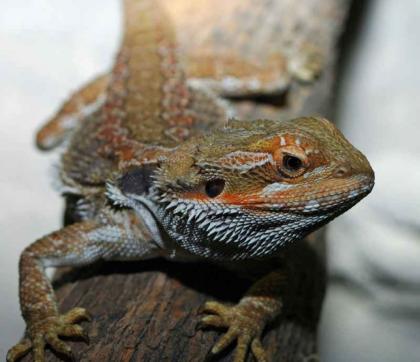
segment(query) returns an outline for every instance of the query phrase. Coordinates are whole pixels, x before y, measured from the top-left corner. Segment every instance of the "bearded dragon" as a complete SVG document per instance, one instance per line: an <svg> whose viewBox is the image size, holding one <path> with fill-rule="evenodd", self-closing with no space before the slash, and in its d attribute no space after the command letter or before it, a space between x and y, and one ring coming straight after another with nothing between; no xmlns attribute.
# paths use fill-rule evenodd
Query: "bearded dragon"
<svg viewBox="0 0 420 362"><path fill-rule="evenodd" d="M63 314L59 313L51 284L45 273L46 267L83 266L99 260L142 260L159 257L175 260L207 260L233 265L243 260L263 261L280 255L285 246L297 241L352 207L370 192L374 183L374 174L365 156L350 144L334 125L324 118L305 117L287 121L263 120L244 121L228 120L229 111L225 103L208 90L188 84L177 51L175 32L161 7L155 1L125 0L125 34L109 79L100 78L88 86L79 96L79 117L60 117L52 120L38 133L38 144L47 149L67 139L67 146L62 156L60 177L66 192L78 195L76 213L80 221L40 238L22 252L19 265L21 311L27 325L27 336L8 351L7 360L13 362L31 350L36 362L44 361L46 345L65 355L72 355L71 349L59 337L88 337L78 322L90 317L84 308L75 308ZM212 301L205 303L202 325L228 329L211 350L216 354L236 340L235 362L245 361L249 348L258 361L268 361L261 339L264 328L282 312L282 289L288 279L283 269L273 269L259 279L235 306ZM108 83L105 98L101 96L104 82Z"/></svg>

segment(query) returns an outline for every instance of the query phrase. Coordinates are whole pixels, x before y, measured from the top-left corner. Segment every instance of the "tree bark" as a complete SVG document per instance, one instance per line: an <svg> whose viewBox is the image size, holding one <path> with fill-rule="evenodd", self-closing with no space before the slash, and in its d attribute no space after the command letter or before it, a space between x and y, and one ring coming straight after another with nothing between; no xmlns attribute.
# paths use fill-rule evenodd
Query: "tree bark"
<svg viewBox="0 0 420 362"><path fill-rule="evenodd" d="M213 330L196 330L200 308L206 300L215 300L237 302L249 285L248 281L216 266L203 263L170 263L163 260L151 260L141 262L105 263L60 274L54 283L61 312L77 306L86 308L93 316L92 322L83 324L91 339L89 346L79 342L70 342L77 361L199 361L210 360L208 352L221 333ZM299 1L277 0L263 2L265 7L259 12L259 19L272 18L271 9L286 9L279 15L279 24L264 21L256 24L264 30L257 43L250 43L244 55L235 46L235 33L239 40L242 31L246 31L246 19L238 19L232 27L222 7L223 2L199 2L215 14L223 14L225 21L218 24L203 24L191 18L173 19L179 34L180 48L192 77L200 79L200 72L194 62L200 52L191 45L199 35L188 43L188 34L226 33L233 42L219 48L215 36L204 51L214 50L214 60L229 47L234 55L249 61L270 56L272 39L277 39L279 51L283 51L286 66L284 72L270 74L271 79L264 78L265 68L261 70L261 79L269 79L251 90L246 84L249 74L245 74L244 88L230 92L223 88L223 76L230 76L231 68L222 64L218 64L220 71L208 85L228 100L240 118L284 118L315 114L329 115L331 92L334 76L334 64L337 54L337 40L342 29L349 4L348 0L305 0ZM294 270L289 295L285 296L285 312L267 331L263 342L271 361L317 361L316 332L326 283L321 232L306 240L289 247L285 252ZM313 79L304 79L289 65L307 54L298 54L308 44L322 55L322 67ZM169 14L184 14L179 10L184 0L165 1ZM231 361L233 347L212 360ZM252 16L254 2L241 0L242 8L248 3L248 16ZM58 356L47 352L47 361L56 361ZM231 17L238 17L233 6ZM204 31L200 26L208 27Z"/></svg>
<svg viewBox="0 0 420 362"><path fill-rule="evenodd" d="M93 315L93 321L83 324L89 333L90 339L89 346L81 342L69 342L78 361L204 361L231 361L233 348L212 358L207 354L220 335L220 331L197 329L200 312L200 308L208 299L236 303L249 286L249 281L214 265L202 263L175 263L162 260L152 260L140 262L121 262L98 264L87 268L70 271L60 275L54 284L60 304L60 309L64 311L76 306L84 307ZM303 243L290 249L289 256L293 261L293 278L290 282L292 293L285 296L285 312L268 331L264 338L264 344L272 361L309 361L316 360L315 332L325 286L325 278L322 260L308 245ZM48 361L56 361L59 356L48 353Z"/></svg>

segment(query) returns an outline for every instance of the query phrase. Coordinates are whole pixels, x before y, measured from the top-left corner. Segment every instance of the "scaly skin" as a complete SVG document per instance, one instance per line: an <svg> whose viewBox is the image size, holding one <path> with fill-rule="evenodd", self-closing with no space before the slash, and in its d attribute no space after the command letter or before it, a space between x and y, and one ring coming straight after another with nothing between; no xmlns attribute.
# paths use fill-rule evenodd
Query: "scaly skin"
<svg viewBox="0 0 420 362"><path fill-rule="evenodd" d="M101 75L92 80L79 91L67 100L60 108L56 115L37 133L36 143L39 148L43 150L48 150L53 148L60 144L65 139L67 134L77 127L80 122L87 118L87 116L99 109L105 98L105 92L106 88L109 83L109 75Z"/></svg>
<svg viewBox="0 0 420 362"><path fill-rule="evenodd" d="M86 310L76 308L62 315L58 311L52 287L44 272L46 267L75 266L86 265L99 259L112 260L144 259L159 256L171 259L206 259L232 264L235 260L272 258L281 252L284 245L298 240L348 209L369 193L373 186L374 174L368 162L329 121L319 118L302 118L283 122L264 120L245 122L233 120L226 123L226 107L211 91L187 85L178 57L174 32L162 9L152 0L125 0L125 36L110 78L105 100L98 110L77 119L68 147L62 158L61 177L65 190L80 196L76 212L81 221L39 239L24 250L20 260L20 298L22 313L27 325L27 337L8 352L7 361L12 362L32 350L36 362L44 361L45 344L62 353L71 355L71 349L58 338L64 336L87 337L77 322L88 317ZM249 347L258 361L268 361L260 339L266 325L282 312L282 294L288 277L283 270L273 270L254 284L237 305L229 306L209 301L204 307L203 325L228 329L211 351L217 354L234 340L238 342L235 355L235 362L245 361ZM39 134L38 140L44 148L59 143L63 136L60 117Z"/></svg>

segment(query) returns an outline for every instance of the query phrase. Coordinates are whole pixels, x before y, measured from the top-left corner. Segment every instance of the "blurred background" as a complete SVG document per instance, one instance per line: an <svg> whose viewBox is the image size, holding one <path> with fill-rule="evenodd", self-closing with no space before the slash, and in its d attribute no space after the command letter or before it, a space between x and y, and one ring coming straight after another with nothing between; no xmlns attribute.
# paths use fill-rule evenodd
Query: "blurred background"
<svg viewBox="0 0 420 362"><path fill-rule="evenodd" d="M417 68L420 57L420 2L416 0L394 1L366 1L357 28L349 28L354 32L351 46L347 48L339 80L336 119L347 138L366 154L376 172L377 183L373 193L356 207L332 223L328 230L329 269L331 276L320 328L321 359L328 362L367 361L420 361L420 129L417 118L420 113L420 73ZM4 360L7 349L19 339L25 327L19 313L17 265L20 251L31 242L61 225L63 201L53 187L54 164L59 156L39 153L34 146L34 134L45 119L53 113L70 92L93 76L110 67L120 34L120 9L118 0L107 1L95 0L85 1L3 0L0 15L0 243L0 359Z"/></svg>

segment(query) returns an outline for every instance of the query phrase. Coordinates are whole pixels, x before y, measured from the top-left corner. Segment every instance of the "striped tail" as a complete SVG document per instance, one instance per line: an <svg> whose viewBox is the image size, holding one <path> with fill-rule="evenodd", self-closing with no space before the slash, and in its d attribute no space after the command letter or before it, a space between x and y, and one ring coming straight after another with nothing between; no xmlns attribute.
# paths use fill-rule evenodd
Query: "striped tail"
<svg viewBox="0 0 420 362"><path fill-rule="evenodd" d="M164 11L156 0L124 0L125 32L122 44L114 66L103 111L103 121L98 136L104 140L109 152L117 153L120 160L127 160L133 157L135 152L147 145L154 145L166 147L173 147L183 140L183 136L194 123L193 116L187 111L191 96L187 86L184 74L178 62L175 34L169 20Z"/></svg>

